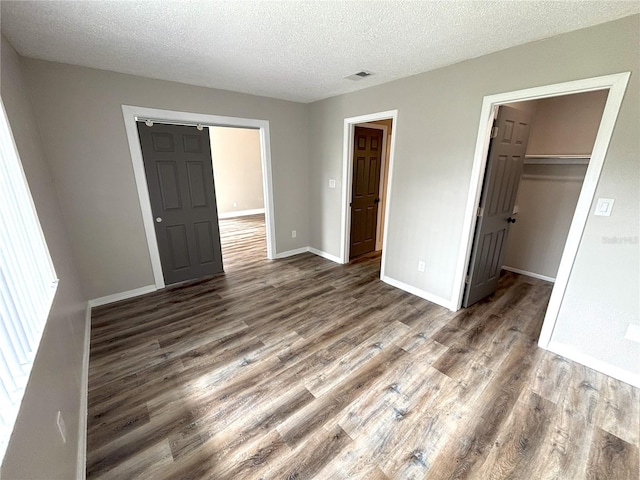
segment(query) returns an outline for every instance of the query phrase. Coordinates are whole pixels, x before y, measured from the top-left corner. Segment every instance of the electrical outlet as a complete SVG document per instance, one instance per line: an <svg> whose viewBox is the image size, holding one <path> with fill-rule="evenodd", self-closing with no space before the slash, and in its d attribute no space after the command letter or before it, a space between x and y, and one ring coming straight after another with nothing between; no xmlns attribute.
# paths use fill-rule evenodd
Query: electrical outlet
<svg viewBox="0 0 640 480"><path fill-rule="evenodd" d="M58 411L57 414L56 422L58 429L63 441L63 443L66 443L66 435L67 435L65 422L60 411Z"/></svg>
<svg viewBox="0 0 640 480"><path fill-rule="evenodd" d="M418 263L418 267L417 267L419 272L424 272L425 270L425 266L426 266L424 261L420 260Z"/></svg>
<svg viewBox="0 0 640 480"><path fill-rule="evenodd" d="M336 188L336 180L334 179L330 179L329 182L329 188Z"/></svg>
<svg viewBox="0 0 640 480"><path fill-rule="evenodd" d="M237 202L233 202L233 207L236 208L237 206Z"/></svg>
<svg viewBox="0 0 640 480"><path fill-rule="evenodd" d="M297 234L296 230L292 230L291 236L293 237L291 238L296 238Z"/></svg>

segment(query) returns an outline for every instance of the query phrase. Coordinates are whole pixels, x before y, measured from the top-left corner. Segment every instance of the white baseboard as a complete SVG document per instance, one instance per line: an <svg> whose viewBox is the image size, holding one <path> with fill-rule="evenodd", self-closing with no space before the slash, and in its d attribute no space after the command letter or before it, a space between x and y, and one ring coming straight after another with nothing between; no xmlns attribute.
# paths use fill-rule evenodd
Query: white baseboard
<svg viewBox="0 0 640 480"><path fill-rule="evenodd" d="M236 211L217 214L219 219L225 219L251 215L264 214L266 209L261 208L259 209L255 209Z"/></svg>
<svg viewBox="0 0 640 480"><path fill-rule="evenodd" d="M153 292L157 290L157 287L154 285L147 285L149 286L142 287L135 289L110 295L90 300L89 301L89 306L93 308L94 307L100 306L131 298Z"/></svg>
<svg viewBox="0 0 640 480"><path fill-rule="evenodd" d="M321 257L327 259L336 263L342 264L340 258L336 256L317 249L312 247L308 247L309 252Z"/></svg>
<svg viewBox="0 0 640 480"><path fill-rule="evenodd" d="M81 375L80 390L81 397L80 398L78 436L77 469L76 480L84 480L86 477L86 460L87 438L88 393L89 358L90 354L91 318L91 306L87 304L85 320L85 333L83 343L83 355Z"/></svg>
<svg viewBox="0 0 640 480"><path fill-rule="evenodd" d="M328 253L324 252L312 247L303 247L296 249L287 251L276 254L275 258L277 259L284 258L300 254L309 252L326 259L332 261L336 263L342 263L338 257Z"/></svg>
<svg viewBox="0 0 640 480"><path fill-rule="evenodd" d="M508 271L519 274L546 281L554 283L556 279L555 278L539 274L532 272L519 269L507 266L502 266L502 269Z"/></svg>
<svg viewBox="0 0 640 480"><path fill-rule="evenodd" d="M610 364L579 351L575 347L562 343L551 341L548 346L547 350L581 364L585 366L635 387L640 388L640 373L635 373Z"/></svg>
<svg viewBox="0 0 640 480"><path fill-rule="evenodd" d="M391 278L385 275L380 278L383 282L412 294L453 311L458 311L452 304L450 299L445 299L415 287Z"/></svg>
<svg viewBox="0 0 640 480"><path fill-rule="evenodd" d="M300 248L299 248L283 252L277 253L275 257L276 259L285 258L300 254L309 252L309 248L307 247L302 247Z"/></svg>

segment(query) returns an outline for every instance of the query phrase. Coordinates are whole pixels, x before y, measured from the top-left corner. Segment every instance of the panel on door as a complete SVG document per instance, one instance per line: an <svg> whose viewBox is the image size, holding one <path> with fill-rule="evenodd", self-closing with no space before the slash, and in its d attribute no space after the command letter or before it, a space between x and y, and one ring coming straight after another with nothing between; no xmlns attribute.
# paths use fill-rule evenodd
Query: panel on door
<svg viewBox="0 0 640 480"><path fill-rule="evenodd" d="M379 201L379 191L381 168L383 131L381 130L355 126L354 135L353 170L351 209L350 259L375 250L375 245L377 225L377 216Z"/></svg>
<svg viewBox="0 0 640 480"><path fill-rule="evenodd" d="M147 182L155 224L155 228L165 284L171 284L215 274L223 271L209 135L208 129L199 130L195 127L159 124L155 123L150 127L143 122L137 122L138 131L141 144Z"/></svg>
<svg viewBox="0 0 640 480"><path fill-rule="evenodd" d="M530 115L526 112L509 107L501 106L493 130L495 137L491 140L482 191L466 284L463 306L467 307L491 294L496 290L502 266L510 224L515 222L513 214L530 128Z"/></svg>

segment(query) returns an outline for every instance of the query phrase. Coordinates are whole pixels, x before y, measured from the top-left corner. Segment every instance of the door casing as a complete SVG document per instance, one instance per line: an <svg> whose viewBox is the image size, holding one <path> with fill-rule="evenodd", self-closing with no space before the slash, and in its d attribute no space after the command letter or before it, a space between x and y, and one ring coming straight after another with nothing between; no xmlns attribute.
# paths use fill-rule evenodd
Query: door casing
<svg viewBox="0 0 640 480"><path fill-rule="evenodd" d="M352 196L353 168L353 151L354 133L356 125L383 130L383 152L385 156L380 167L385 169L385 162L388 162L384 206L384 218L383 245L387 243L387 230L393 170L398 111L392 110L347 118L344 119L343 152L342 198L341 240L340 263L345 264L349 262L350 227L351 219L349 204ZM387 119L392 119L391 145L389 158L386 158L387 126L371 125L367 123ZM381 262L381 279L384 275L386 260L386 250L383 246Z"/></svg>
<svg viewBox="0 0 640 480"><path fill-rule="evenodd" d="M122 105L122 109L140 205L156 289L160 289L165 287L149 194L147 185L141 148L137 130L136 121L141 120L149 120L165 123L189 125L218 126L258 129L260 133L260 142L265 214L267 254L268 259L275 258L276 249L270 142L269 121L263 120L175 111L126 105Z"/></svg>
<svg viewBox="0 0 640 480"><path fill-rule="evenodd" d="M557 275L543 323L538 345L543 348L548 349L581 239L589 214L615 124L630 75L630 71L621 73L485 96L483 100L471 178L460 247L454 280L452 304L458 310L462 306L465 276L471 253L476 221L475 213L478 207L486 165L491 129L496 109L501 105L512 102L534 100L590 91L607 89L609 92L589 164L564 249Z"/></svg>

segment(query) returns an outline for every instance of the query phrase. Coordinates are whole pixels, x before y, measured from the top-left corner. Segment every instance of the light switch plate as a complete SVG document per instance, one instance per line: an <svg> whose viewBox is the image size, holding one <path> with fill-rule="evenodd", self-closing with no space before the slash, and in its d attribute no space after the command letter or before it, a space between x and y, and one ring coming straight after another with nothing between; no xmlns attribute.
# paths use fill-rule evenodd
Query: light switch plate
<svg viewBox="0 0 640 480"><path fill-rule="evenodd" d="M594 215L599 216L610 216L611 214L613 205L615 200L607 198L599 198L595 210Z"/></svg>
<svg viewBox="0 0 640 480"><path fill-rule="evenodd" d="M329 182L329 188L336 188L336 183L335 179L330 179Z"/></svg>
<svg viewBox="0 0 640 480"><path fill-rule="evenodd" d="M640 343L640 325L633 324L629 324L625 337L626 339L634 341Z"/></svg>

